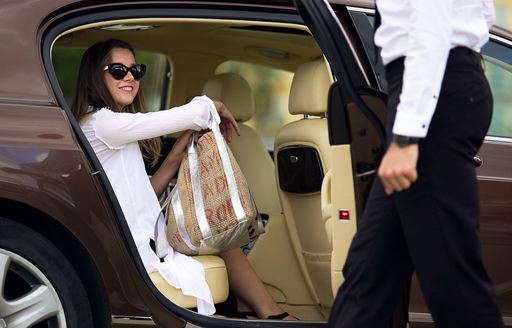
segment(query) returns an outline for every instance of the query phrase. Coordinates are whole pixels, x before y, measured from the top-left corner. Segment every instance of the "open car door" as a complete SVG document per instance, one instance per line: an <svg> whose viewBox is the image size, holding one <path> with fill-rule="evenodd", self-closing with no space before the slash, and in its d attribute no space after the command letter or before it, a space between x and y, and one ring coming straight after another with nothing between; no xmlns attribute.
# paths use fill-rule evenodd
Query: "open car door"
<svg viewBox="0 0 512 328"><path fill-rule="evenodd" d="M385 139L385 95L371 87L377 84L376 79L367 58L363 56L362 46L358 38L354 23L346 7L341 5L335 8L336 12L327 1L317 0L295 0L297 9L321 48L329 64L334 80L329 92L328 118L329 138L332 155L332 172L327 174L322 191L322 208L324 217L330 216L331 243L333 248L331 260L331 283L334 296L343 280L341 271L353 236L357 228L357 221L361 214L368 194L384 151Z"/></svg>

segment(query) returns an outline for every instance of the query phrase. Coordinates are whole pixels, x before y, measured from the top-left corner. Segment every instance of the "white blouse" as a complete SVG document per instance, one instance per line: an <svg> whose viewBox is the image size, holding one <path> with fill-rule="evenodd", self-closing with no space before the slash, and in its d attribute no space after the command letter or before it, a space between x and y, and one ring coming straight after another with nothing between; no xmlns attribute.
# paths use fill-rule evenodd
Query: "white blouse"
<svg viewBox="0 0 512 328"><path fill-rule="evenodd" d="M381 18L381 24L375 35L375 44L381 48L381 56L385 65L398 58L405 56L405 66L402 90L393 129L395 134L417 137L425 137L436 106L450 49L461 45L479 52L481 48L488 40L490 27L495 21L494 6L492 0L377 0L377 5Z"/></svg>
<svg viewBox="0 0 512 328"><path fill-rule="evenodd" d="M106 108L102 108L80 122L81 127L103 167L111 184L126 219L139 253L148 273L158 271L167 282L177 288L181 288L183 293L197 298L198 312L209 315L215 312L212 297L204 276L204 271L201 264L190 257L175 251L168 252L162 264L151 248L149 242L154 236L156 221L161 211L160 204L146 172L142 155L137 141L147 139L190 129L198 131L209 127L211 119L221 121L212 101L207 96L196 97L188 104L168 110L145 113L135 113L114 112Z"/></svg>

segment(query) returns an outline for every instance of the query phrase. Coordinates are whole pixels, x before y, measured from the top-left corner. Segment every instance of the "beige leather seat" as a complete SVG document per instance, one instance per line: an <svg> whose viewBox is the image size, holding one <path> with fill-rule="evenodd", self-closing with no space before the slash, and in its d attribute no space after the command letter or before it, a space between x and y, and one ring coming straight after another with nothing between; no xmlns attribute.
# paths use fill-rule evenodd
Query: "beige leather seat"
<svg viewBox="0 0 512 328"><path fill-rule="evenodd" d="M254 100L250 86L241 76L231 73L227 73L214 76L208 80L203 89L203 93L214 99L222 101L232 113L239 124L241 132L240 136L234 136L232 141L229 145L240 167L246 178L259 211L264 214L281 213L281 208L277 192L274 164L259 135L250 127L243 123L251 118L255 109ZM229 288L227 273L224 261L218 256L197 256L194 258L201 263L205 270L206 280L210 288L215 304L227 300ZM180 290L173 287L166 283L159 273L155 272L150 274L151 279L160 292L176 304L186 308L191 308L196 306L195 298L183 295Z"/></svg>
<svg viewBox="0 0 512 328"><path fill-rule="evenodd" d="M304 117L288 124L281 129L276 137L274 150L279 194L286 221L288 225L297 255L304 265L305 269L304 275L308 277L319 302L324 309L332 306L333 298L331 286L330 269L331 254L332 250L327 233L329 223L323 219L321 207L321 188L324 177L331 167L331 156L329 143L327 122L325 115L327 108L328 91L333 80L323 58L302 65L296 70L292 83L289 102L289 113L294 114L302 114Z"/></svg>
<svg viewBox="0 0 512 328"><path fill-rule="evenodd" d="M228 277L224 261L219 256L211 256L203 255L193 257L201 263L205 271L206 281L211 291L214 303L220 303L227 300L229 290ZM174 303L185 308L192 308L196 307L196 299L193 297L183 295L180 289L177 289L167 283L161 275L157 271L150 274L151 280L161 293Z"/></svg>
<svg viewBox="0 0 512 328"><path fill-rule="evenodd" d="M250 87L246 80L237 74L231 73L226 73L213 76L208 80L203 89L203 93L213 99L222 101L234 116L238 123L241 131L241 136L234 136L232 141L229 145L231 150L244 174L258 209L260 213L268 215L281 212L281 208L278 197L275 177L274 164L260 136L250 127L243 123L249 120L253 116L255 109L254 98Z"/></svg>

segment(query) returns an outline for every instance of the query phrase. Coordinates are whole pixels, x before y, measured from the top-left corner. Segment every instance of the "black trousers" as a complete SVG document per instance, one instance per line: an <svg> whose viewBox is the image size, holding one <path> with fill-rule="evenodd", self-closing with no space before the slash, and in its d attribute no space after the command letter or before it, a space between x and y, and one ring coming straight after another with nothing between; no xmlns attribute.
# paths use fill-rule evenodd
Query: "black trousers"
<svg viewBox="0 0 512 328"><path fill-rule="evenodd" d="M376 178L356 234L353 239L343 271L345 281L338 292L329 321L329 327L372 328L387 327L393 311L403 296L403 292L409 285L412 273L416 271L423 293L438 328L457 328L472 327L491 328L504 326L497 307L493 287L482 263L478 231L479 219L479 195L473 158L481 145L489 127L492 111L492 97L489 86L481 66L481 56L465 47L454 48L450 53L436 110L430 125L427 137L419 142L418 179L408 190L386 195L380 180ZM386 74L389 89L388 108L388 134L390 134L402 86L404 62L402 57L386 66Z"/></svg>

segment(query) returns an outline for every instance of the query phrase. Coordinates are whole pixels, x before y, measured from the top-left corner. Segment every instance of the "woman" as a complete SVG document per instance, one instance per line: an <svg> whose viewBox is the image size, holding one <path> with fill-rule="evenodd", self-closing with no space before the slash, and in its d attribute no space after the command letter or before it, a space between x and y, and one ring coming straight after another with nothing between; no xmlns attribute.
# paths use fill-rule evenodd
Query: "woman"
<svg viewBox="0 0 512 328"><path fill-rule="evenodd" d="M159 198L177 172L188 141L194 131L206 129L211 119L220 119L221 131L229 143L233 129L239 135L239 128L233 116L221 102L211 100L205 96L195 98L188 104L169 110L148 113L144 111L140 91L140 81L145 72L145 65L136 64L133 48L123 41L112 39L94 44L83 54L73 106L73 112L102 165L108 177L125 216L142 260L148 273L158 271L171 285L182 289L183 293L197 298L198 311L203 314L214 314L215 308L204 275L203 267L192 258L175 251L167 255L161 263L149 244L154 233L154 225L160 212ZM267 291L240 249L231 249L220 254L226 264L231 289L237 298L238 311L257 318L291 320L296 319L281 310ZM160 152L160 136L185 130L178 139L158 170L149 179L145 171L143 157L156 162Z"/></svg>

